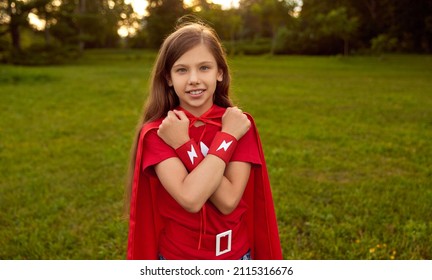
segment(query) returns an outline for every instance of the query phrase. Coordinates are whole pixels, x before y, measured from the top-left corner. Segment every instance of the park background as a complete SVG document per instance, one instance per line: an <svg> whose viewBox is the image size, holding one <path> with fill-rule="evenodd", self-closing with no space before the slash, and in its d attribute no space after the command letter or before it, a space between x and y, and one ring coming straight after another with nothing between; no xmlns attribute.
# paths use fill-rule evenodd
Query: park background
<svg viewBox="0 0 432 280"><path fill-rule="evenodd" d="M233 6L213 4L205 1L151 0L146 8L121 0L41 0L27 1L1 0L0 8L0 259L125 259L128 220L123 217L123 191L133 133L147 93L148 79L160 43L182 15L194 15L203 19L216 29L224 43L233 75L232 93L235 103L254 116L262 139L272 185L284 257L290 259L432 259L432 143L432 55L432 5L431 1L385 0L292 1L266 0L241 0Z"/></svg>

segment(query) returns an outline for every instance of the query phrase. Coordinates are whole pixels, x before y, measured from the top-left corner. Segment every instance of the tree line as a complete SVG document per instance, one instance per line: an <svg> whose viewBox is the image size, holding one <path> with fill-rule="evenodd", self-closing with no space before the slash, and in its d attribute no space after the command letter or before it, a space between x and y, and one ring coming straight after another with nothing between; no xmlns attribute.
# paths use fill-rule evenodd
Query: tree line
<svg viewBox="0 0 432 280"><path fill-rule="evenodd" d="M54 63L70 56L77 56L86 49L95 48L158 48L165 36L170 33L178 20L186 15L193 15L207 22L216 29L229 53L260 54L264 53L281 54L337 54L399 52L432 53L432 0L302 0L240 0L238 8L225 9L209 0L195 0L187 7L183 0L149 0L145 17L139 17L132 7L123 0L0 0L0 59L19 63L34 60ZM37 28L29 24L29 14L36 15L43 24ZM118 31L121 26L130 33L124 38L119 36Z"/></svg>

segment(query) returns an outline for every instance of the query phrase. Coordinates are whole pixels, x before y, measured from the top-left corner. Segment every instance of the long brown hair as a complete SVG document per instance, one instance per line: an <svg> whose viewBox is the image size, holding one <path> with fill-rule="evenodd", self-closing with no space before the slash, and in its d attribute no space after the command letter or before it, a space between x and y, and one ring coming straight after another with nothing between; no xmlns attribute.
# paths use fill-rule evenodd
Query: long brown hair
<svg viewBox="0 0 432 280"><path fill-rule="evenodd" d="M186 52L199 44L206 45L216 60L218 68L223 71L223 80L217 83L216 89L214 95L214 104L224 108L233 106L232 102L229 97L230 84L231 80L229 68L227 63L226 54L214 29L201 22L195 21L195 22L179 23L174 32L169 35L164 41L160 49L154 65L150 80L149 95L143 109L143 113L137 126L134 140L131 151L128 179L126 187L125 198L125 209L128 213L130 202L138 140L141 129L144 124L165 117L169 110L173 109L179 105L179 100L173 88L169 86L168 81L171 69L175 62Z"/></svg>

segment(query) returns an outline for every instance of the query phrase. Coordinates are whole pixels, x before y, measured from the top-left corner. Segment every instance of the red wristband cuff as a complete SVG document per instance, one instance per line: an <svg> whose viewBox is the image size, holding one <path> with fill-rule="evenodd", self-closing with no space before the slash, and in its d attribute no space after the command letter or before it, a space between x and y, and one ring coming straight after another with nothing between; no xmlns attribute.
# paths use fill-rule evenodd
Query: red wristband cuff
<svg viewBox="0 0 432 280"><path fill-rule="evenodd" d="M204 158L196 142L192 139L187 142L175 150L178 156L188 171L191 172Z"/></svg>
<svg viewBox="0 0 432 280"><path fill-rule="evenodd" d="M217 132L213 141L210 147L208 154L212 154L217 156L223 160L224 160L226 164L228 164L231 158L231 157L235 150L237 143L237 139L233 136L227 133L218 131L220 132Z"/></svg>

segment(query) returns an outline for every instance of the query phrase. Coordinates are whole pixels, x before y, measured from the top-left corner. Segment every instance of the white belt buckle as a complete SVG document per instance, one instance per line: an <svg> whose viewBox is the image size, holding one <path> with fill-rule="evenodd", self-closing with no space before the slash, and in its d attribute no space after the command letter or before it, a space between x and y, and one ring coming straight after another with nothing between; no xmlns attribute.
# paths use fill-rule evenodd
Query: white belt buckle
<svg viewBox="0 0 432 280"><path fill-rule="evenodd" d="M226 253L231 251L232 234L232 230L228 230L228 231L223 232L216 235L216 256L218 256ZM228 242L227 249L226 249L222 251L220 249L220 242L221 238L226 237L224 236L228 236Z"/></svg>

